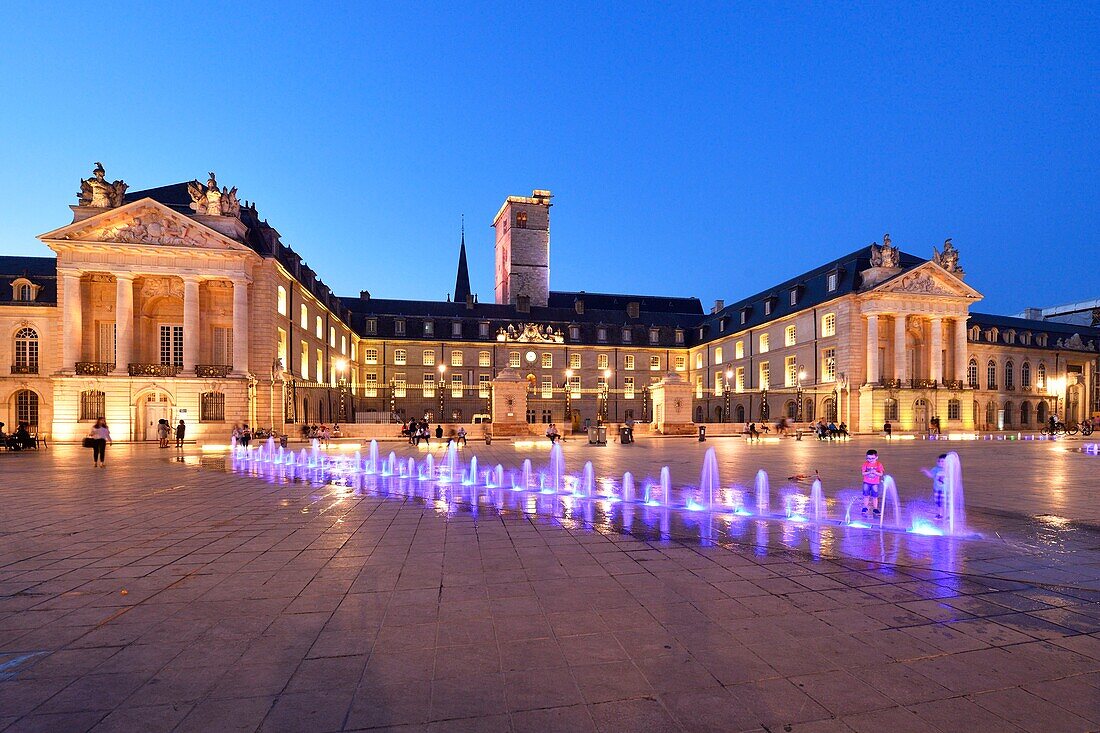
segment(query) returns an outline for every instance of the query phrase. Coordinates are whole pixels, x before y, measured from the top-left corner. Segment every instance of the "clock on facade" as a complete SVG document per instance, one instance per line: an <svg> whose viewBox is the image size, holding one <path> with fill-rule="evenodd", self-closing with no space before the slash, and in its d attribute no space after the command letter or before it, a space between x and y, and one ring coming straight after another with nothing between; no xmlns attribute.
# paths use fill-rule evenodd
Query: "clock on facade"
<svg viewBox="0 0 1100 733"><path fill-rule="evenodd" d="M534 351L528 351L525 355L526 361L529 363L535 363L537 356Z"/></svg>

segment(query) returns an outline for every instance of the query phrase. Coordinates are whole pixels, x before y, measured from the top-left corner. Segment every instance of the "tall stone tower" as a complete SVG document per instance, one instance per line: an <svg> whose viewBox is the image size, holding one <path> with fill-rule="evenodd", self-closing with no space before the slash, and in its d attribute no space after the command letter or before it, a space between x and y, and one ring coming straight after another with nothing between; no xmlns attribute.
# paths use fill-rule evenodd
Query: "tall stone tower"
<svg viewBox="0 0 1100 733"><path fill-rule="evenodd" d="M495 284L496 303L501 304L516 304L534 306L547 306L549 291L549 216L552 194L546 190L533 190L531 197L509 196L496 215L493 224L496 231Z"/></svg>

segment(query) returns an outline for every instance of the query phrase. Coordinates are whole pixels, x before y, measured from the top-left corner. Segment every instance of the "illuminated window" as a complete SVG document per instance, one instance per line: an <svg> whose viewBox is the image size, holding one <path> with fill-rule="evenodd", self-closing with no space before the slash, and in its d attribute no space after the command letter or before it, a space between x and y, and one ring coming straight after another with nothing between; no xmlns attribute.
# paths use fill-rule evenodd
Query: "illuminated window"
<svg viewBox="0 0 1100 733"><path fill-rule="evenodd" d="M377 397L377 373L370 372L364 374L364 396L369 397Z"/></svg>
<svg viewBox="0 0 1100 733"><path fill-rule="evenodd" d="M735 358L740 359L744 358L744 341L739 340L735 344Z"/></svg>
<svg viewBox="0 0 1100 733"><path fill-rule="evenodd" d="M796 386L797 382L797 369L796 358L793 356L789 356L784 358L784 370L785 386L789 387Z"/></svg>
<svg viewBox="0 0 1100 733"><path fill-rule="evenodd" d="M304 341L300 341L300 374L302 378L308 380L309 370L309 366L308 343Z"/></svg>
<svg viewBox="0 0 1100 733"><path fill-rule="evenodd" d="M405 397L407 394L407 382L405 373L395 373L393 384L394 384L393 393L395 397Z"/></svg>
<svg viewBox="0 0 1100 733"><path fill-rule="evenodd" d="M1021 387L1026 390L1031 388L1031 367L1029 362L1025 361L1021 367Z"/></svg>
<svg viewBox="0 0 1100 733"><path fill-rule="evenodd" d="M832 313L828 313L822 316L822 337L830 337L835 336L836 328L836 316Z"/></svg>
<svg viewBox="0 0 1100 733"><path fill-rule="evenodd" d="M459 367L463 366L463 352L460 350L451 350L451 357L450 361L452 366Z"/></svg>
<svg viewBox="0 0 1100 733"><path fill-rule="evenodd" d="M635 355L626 355L624 358L624 370L635 370Z"/></svg>
<svg viewBox="0 0 1100 733"><path fill-rule="evenodd" d="M463 377L459 374L452 374L451 381L451 397L463 397Z"/></svg>
<svg viewBox="0 0 1100 733"><path fill-rule="evenodd" d="M287 293L286 288L280 285L277 289L277 310L280 315L287 315Z"/></svg>
<svg viewBox="0 0 1100 733"><path fill-rule="evenodd" d="M676 371L684 371L686 368L686 356L682 355L677 355L674 362Z"/></svg>
<svg viewBox="0 0 1100 733"><path fill-rule="evenodd" d="M510 351L508 358L508 366L511 368L519 368L521 365L521 357L520 352L516 351Z"/></svg>
<svg viewBox="0 0 1100 733"><path fill-rule="evenodd" d="M765 353L769 351L769 342L770 344L769 334L765 333L759 335L759 346L758 351L761 353Z"/></svg>
<svg viewBox="0 0 1100 733"><path fill-rule="evenodd" d="M574 375L569 378L569 387L572 398L580 397L581 383L581 379L579 375Z"/></svg>
<svg viewBox="0 0 1100 733"><path fill-rule="evenodd" d="M407 350L403 349L396 349L394 352L394 361L395 365L407 365Z"/></svg>
<svg viewBox="0 0 1100 733"><path fill-rule="evenodd" d="M553 387L552 386L552 378L549 376L542 376L540 384L540 394L543 399L548 399L552 398Z"/></svg>
<svg viewBox="0 0 1100 733"><path fill-rule="evenodd" d="M480 367L487 367L491 366L491 355L489 351L479 351L479 359L478 363Z"/></svg>
<svg viewBox="0 0 1100 733"><path fill-rule="evenodd" d="M424 322L423 327L423 334L426 336L430 336L434 335L434 322L429 320Z"/></svg>
<svg viewBox="0 0 1100 733"><path fill-rule="evenodd" d="M569 368L573 369L577 369L581 368L581 354L577 353L574 353L569 355Z"/></svg>
<svg viewBox="0 0 1100 733"><path fill-rule="evenodd" d="M378 350L375 348L363 348L364 363L369 364L378 364Z"/></svg>
<svg viewBox="0 0 1100 733"><path fill-rule="evenodd" d="M435 397L435 374L427 371L423 376L422 397Z"/></svg>
<svg viewBox="0 0 1100 733"><path fill-rule="evenodd" d="M744 391L745 387L745 367L737 367L735 371L735 391L740 393Z"/></svg>
<svg viewBox="0 0 1100 733"><path fill-rule="evenodd" d="M602 370L609 368L609 358L607 354L598 354L597 359L597 368Z"/></svg>
<svg viewBox="0 0 1100 733"><path fill-rule="evenodd" d="M759 388L765 390L770 388L770 367L769 362L764 361L759 366Z"/></svg>
<svg viewBox="0 0 1100 733"><path fill-rule="evenodd" d="M284 369L288 367L287 362L288 356L287 352L288 348L288 333L283 329L278 327L277 331L278 335L277 352L277 356L283 366Z"/></svg>
<svg viewBox="0 0 1100 733"><path fill-rule="evenodd" d="M791 325L786 327L784 333L786 346L792 346L796 344L796 325Z"/></svg>
<svg viewBox="0 0 1100 733"><path fill-rule="evenodd" d="M720 371L714 375L714 396L722 396L724 392L724 380L723 375Z"/></svg>
<svg viewBox="0 0 1100 733"><path fill-rule="evenodd" d="M720 346L715 348L714 355L714 364L720 364L723 360L723 350Z"/></svg>
<svg viewBox="0 0 1100 733"><path fill-rule="evenodd" d="M323 339L323 318L319 315L315 317L315 334L318 339Z"/></svg>
<svg viewBox="0 0 1100 733"><path fill-rule="evenodd" d="M635 399L635 377L624 377L624 399Z"/></svg>
<svg viewBox="0 0 1100 733"><path fill-rule="evenodd" d="M14 366L23 373L38 373L39 367L39 340L37 332L32 328L24 327L15 333L14 348Z"/></svg>
<svg viewBox="0 0 1100 733"><path fill-rule="evenodd" d="M703 399L703 377L697 374L695 382L695 393L696 399Z"/></svg>
<svg viewBox="0 0 1100 733"><path fill-rule="evenodd" d="M967 369L967 383L969 387L977 389L979 387L978 364L975 358L970 358Z"/></svg>
<svg viewBox="0 0 1100 733"><path fill-rule="evenodd" d="M695 359L695 368L698 369L702 368L703 357L702 352L697 352Z"/></svg>
<svg viewBox="0 0 1100 733"><path fill-rule="evenodd" d="M553 368L553 358L552 353L548 352L544 352L541 356L541 368Z"/></svg>
<svg viewBox="0 0 1100 733"><path fill-rule="evenodd" d="M347 338L345 335L341 335L341 346L340 348L341 354L347 354Z"/></svg>
<svg viewBox="0 0 1100 733"><path fill-rule="evenodd" d="M422 364L425 366L434 366L436 362L435 354L434 349L425 349L422 353Z"/></svg>
<svg viewBox="0 0 1100 733"><path fill-rule="evenodd" d="M323 352L321 349L317 349L315 353L315 372L314 381L319 382L323 381L324 377L323 358Z"/></svg>
<svg viewBox="0 0 1100 733"><path fill-rule="evenodd" d="M836 350L833 346L822 350L822 373L824 382L834 382L836 379Z"/></svg>
<svg viewBox="0 0 1100 733"><path fill-rule="evenodd" d="M1036 383L1036 387L1038 390L1042 390L1046 388L1046 368L1044 363L1040 363L1037 368Z"/></svg>
<svg viewBox="0 0 1100 733"><path fill-rule="evenodd" d="M487 374L479 374L478 379L479 397L484 398L490 397L490 376Z"/></svg>
<svg viewBox="0 0 1100 733"><path fill-rule="evenodd" d="M528 216L526 212L522 211L518 211L515 216L515 227L518 228L523 229L527 227Z"/></svg>
<svg viewBox="0 0 1100 733"><path fill-rule="evenodd" d="M304 303L300 305L300 326L303 330L308 328L308 308Z"/></svg>
<svg viewBox="0 0 1100 733"><path fill-rule="evenodd" d="M330 326L329 331L329 343L330 347L335 348L336 346L336 332L334 327Z"/></svg>
<svg viewBox="0 0 1100 733"><path fill-rule="evenodd" d="M650 358L650 370L660 370L661 367L660 358L658 355L652 355Z"/></svg>

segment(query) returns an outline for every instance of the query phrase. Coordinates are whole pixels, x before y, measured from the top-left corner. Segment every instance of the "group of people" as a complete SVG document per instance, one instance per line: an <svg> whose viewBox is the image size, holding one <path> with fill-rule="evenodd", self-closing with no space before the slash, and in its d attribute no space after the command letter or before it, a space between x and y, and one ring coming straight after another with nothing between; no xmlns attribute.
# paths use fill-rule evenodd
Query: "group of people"
<svg viewBox="0 0 1100 733"><path fill-rule="evenodd" d="M410 445L418 446L423 440L429 447L432 433L429 422L425 419L414 419L402 424L401 435L407 438ZM463 446L467 446L467 432L464 426L460 425L456 431L453 427L447 434L447 443L455 442ZM438 424L434 431L436 440L444 440L444 429Z"/></svg>
<svg viewBox="0 0 1100 733"><path fill-rule="evenodd" d="M158 421L157 432L158 440L160 448L167 448L173 433L173 429L168 420L163 418ZM175 447L182 449L186 432L185 420L180 419L174 430L175 436ZM104 426L106 425L104 419Z"/></svg>
<svg viewBox="0 0 1100 733"><path fill-rule="evenodd" d="M35 447L35 438L29 433L29 425L25 422L19 422L16 429L13 433L8 434L4 431L5 423L0 422L0 444L11 450L20 450Z"/></svg>
<svg viewBox="0 0 1100 733"><path fill-rule="evenodd" d="M840 437L849 437L849 432L846 423L842 422L838 425L833 421L827 421L820 419L810 425L819 440L831 440Z"/></svg>
<svg viewBox="0 0 1100 733"><path fill-rule="evenodd" d="M247 448L253 436L252 431L247 423L244 423L243 426L235 423L231 431L231 439L235 441L237 445Z"/></svg>
<svg viewBox="0 0 1100 733"><path fill-rule="evenodd" d="M882 491L882 483L886 472L876 449L866 451L864 462L861 467L863 505L861 513L865 519L870 511L875 520L881 516L879 501ZM945 465L947 454L939 454L936 465L921 471L932 480L932 497L936 520L942 520L945 512L946 488L946 474Z"/></svg>
<svg viewBox="0 0 1100 733"><path fill-rule="evenodd" d="M339 423L335 423L331 430L325 423L319 425L315 424L303 424L302 429L302 436L308 440L316 439L321 443L327 445L330 439L341 437L341 431Z"/></svg>

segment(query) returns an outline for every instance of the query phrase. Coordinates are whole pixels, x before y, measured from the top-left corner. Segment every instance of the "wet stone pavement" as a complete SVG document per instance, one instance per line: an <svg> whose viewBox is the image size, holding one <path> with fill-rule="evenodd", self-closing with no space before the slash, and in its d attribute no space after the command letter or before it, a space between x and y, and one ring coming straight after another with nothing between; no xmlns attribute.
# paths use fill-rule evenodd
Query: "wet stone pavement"
<svg viewBox="0 0 1100 733"><path fill-rule="evenodd" d="M87 451L62 446L38 453L0 455L0 731L337 731L341 730L536 731L1085 731L1100 730L1100 519L1096 457L1076 453L1073 444L948 444L962 457L970 523L983 538L959 539L715 517L642 509L630 514L588 501L533 506L486 493L477 507L428 492L366 482L227 470L225 456L122 446L109 449L107 469L92 469ZM723 483L751 484L756 468L767 468L777 489L788 475L818 471L829 495L852 484L863 450L878 447L905 500L927 492L920 472L943 447L919 442L784 443L755 445L714 439ZM669 464L674 484L698 483L703 447L688 440L655 440L633 446L566 444L568 470L575 473L590 459L599 478L631 471L642 480ZM470 444L462 453L514 470L525 457L544 465L547 450ZM397 444L382 444L402 457L426 455Z"/></svg>

